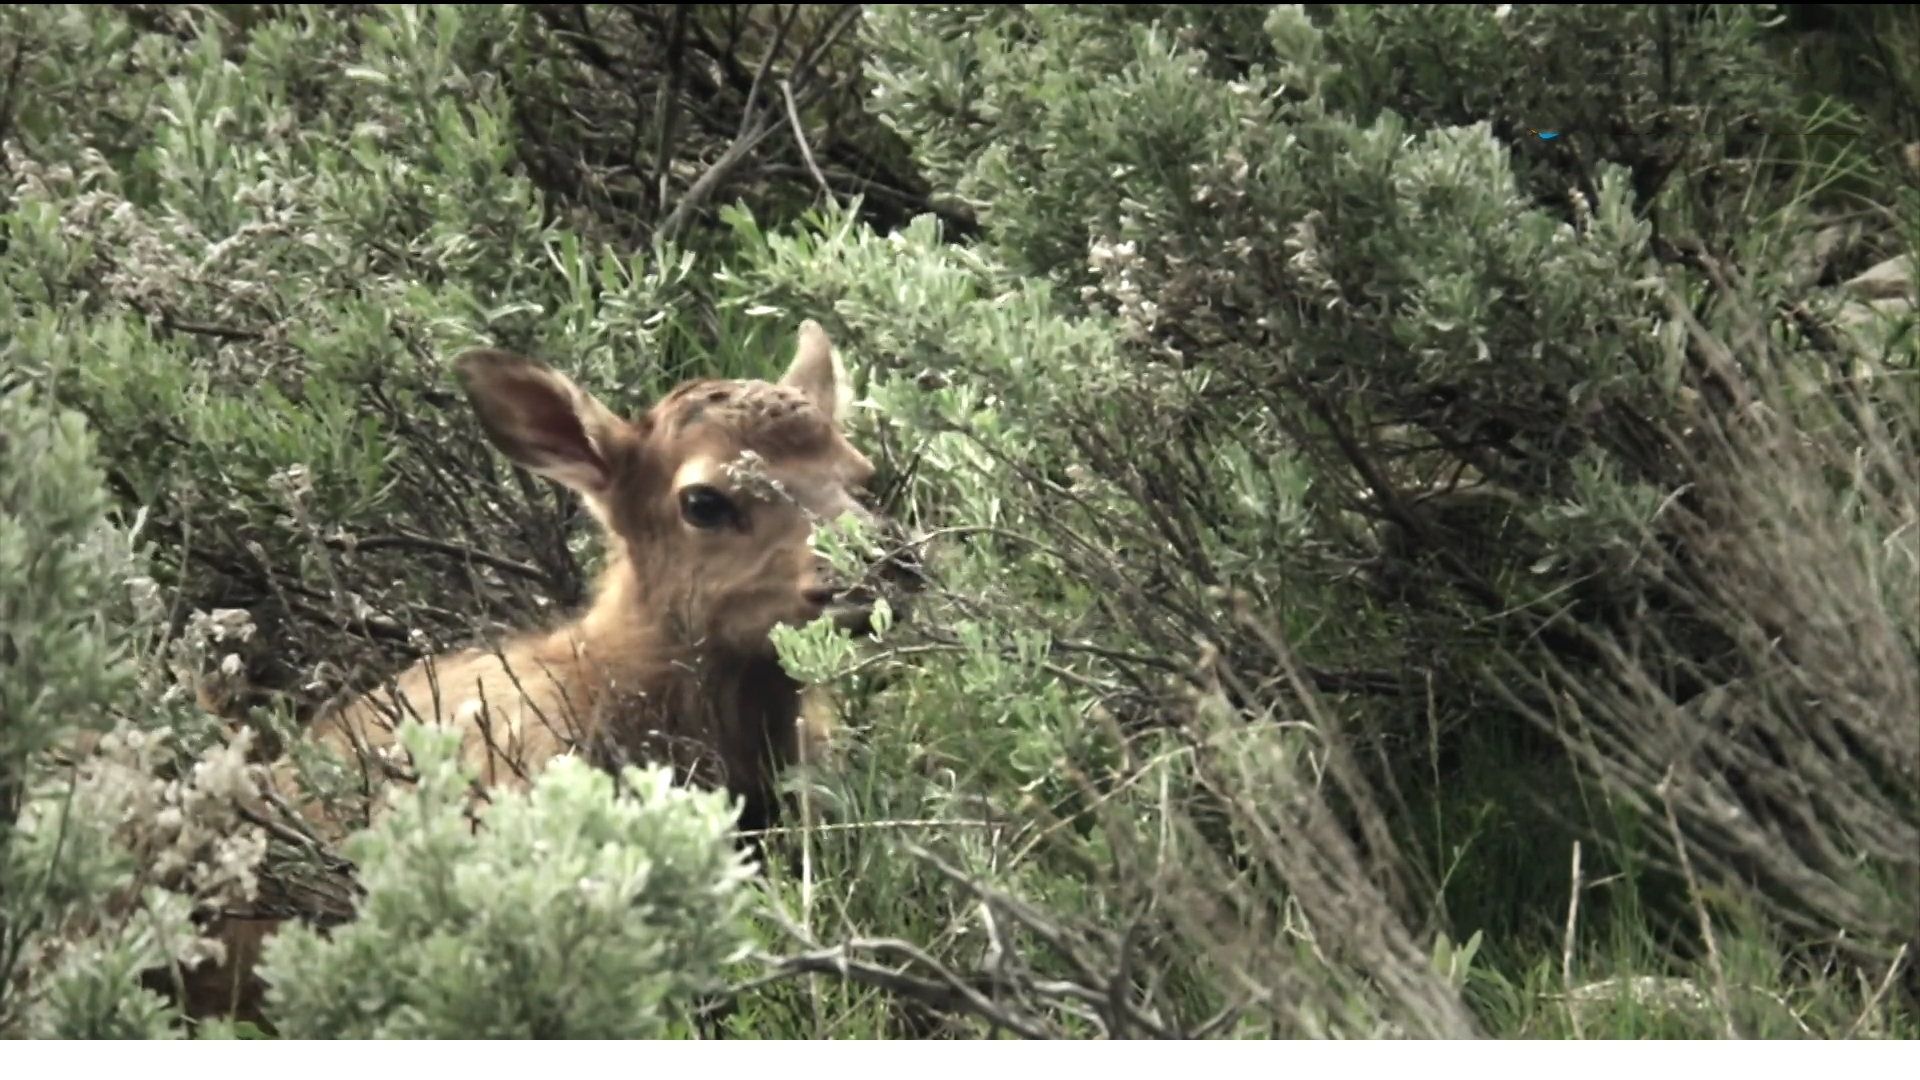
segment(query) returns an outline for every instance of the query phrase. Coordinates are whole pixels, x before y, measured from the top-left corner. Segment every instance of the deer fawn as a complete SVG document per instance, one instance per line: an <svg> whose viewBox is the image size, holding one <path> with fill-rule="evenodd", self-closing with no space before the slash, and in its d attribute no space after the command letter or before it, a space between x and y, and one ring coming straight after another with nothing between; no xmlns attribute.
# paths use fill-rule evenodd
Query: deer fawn
<svg viewBox="0 0 1920 1080"><path fill-rule="evenodd" d="M824 729L801 725L800 686L780 667L768 636L775 625L801 625L825 613L858 633L873 611L871 590L837 580L809 543L815 525L847 514L875 524L859 500L875 469L838 428L851 389L824 331L810 319L801 325L798 351L782 382L695 380L673 390L637 421L618 418L563 375L526 359L487 349L467 353L455 368L487 436L510 460L577 491L607 534L608 558L590 606L570 623L489 649L431 659L316 725L315 738L358 753L374 770L394 751L393 720L409 716L459 727L464 759L485 785L522 784L557 754L578 750L611 767L627 761L672 763L687 781L726 789L742 801L741 827L763 829L779 816L773 786L780 767L825 751Z"/></svg>
<svg viewBox="0 0 1920 1080"><path fill-rule="evenodd" d="M462 758L485 787L523 785L556 755L579 751L606 768L630 761L671 764L684 782L726 789L740 800L742 829L764 829L779 818L779 769L824 753L826 733L819 723L802 726L801 687L780 666L768 635L776 625L802 625L824 614L859 633L872 615L873 593L863 585L838 580L810 543L815 525L847 514L875 523L859 498L876 470L839 430L851 388L822 327L803 321L796 355L781 381L695 380L679 386L638 420L621 419L560 373L529 360L486 348L465 353L454 367L489 440L515 463L577 491L605 532L609 551L590 606L562 626L509 641L497 649L465 651L427 660L315 724L310 736L363 761L373 787L403 776L393 726L402 718L451 725L460 731ZM189 1013L209 997L257 1017L239 980L252 968L272 920L237 920L227 924L228 962L190 973ZM345 826L311 803L302 812L324 832L338 835ZM275 785L292 794L290 760L274 766Z"/></svg>

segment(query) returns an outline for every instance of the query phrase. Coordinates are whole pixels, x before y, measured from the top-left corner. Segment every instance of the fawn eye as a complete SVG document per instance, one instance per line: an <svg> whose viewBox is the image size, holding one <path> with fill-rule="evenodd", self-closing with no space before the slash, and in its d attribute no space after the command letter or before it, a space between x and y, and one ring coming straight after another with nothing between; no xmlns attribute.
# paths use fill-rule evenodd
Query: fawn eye
<svg viewBox="0 0 1920 1080"><path fill-rule="evenodd" d="M723 493L715 488L705 485L691 485L681 490L679 498L680 509L684 520L697 529L712 530L734 523L738 518L738 511L734 503Z"/></svg>

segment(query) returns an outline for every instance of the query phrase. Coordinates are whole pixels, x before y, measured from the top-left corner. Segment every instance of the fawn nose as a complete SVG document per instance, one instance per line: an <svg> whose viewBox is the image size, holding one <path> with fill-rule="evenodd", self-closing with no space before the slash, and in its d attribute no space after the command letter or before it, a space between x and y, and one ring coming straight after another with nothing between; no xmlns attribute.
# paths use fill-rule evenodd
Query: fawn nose
<svg viewBox="0 0 1920 1080"><path fill-rule="evenodd" d="M840 590L832 586L819 585L804 589L803 596L809 603L823 607L831 603L839 594Z"/></svg>

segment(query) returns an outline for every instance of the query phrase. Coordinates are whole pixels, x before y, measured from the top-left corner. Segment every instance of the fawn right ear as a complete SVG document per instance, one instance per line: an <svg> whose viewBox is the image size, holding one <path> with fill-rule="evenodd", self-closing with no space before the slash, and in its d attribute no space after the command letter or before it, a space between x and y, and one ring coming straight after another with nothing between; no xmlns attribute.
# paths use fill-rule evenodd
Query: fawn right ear
<svg viewBox="0 0 1920 1080"><path fill-rule="evenodd" d="M518 464L593 498L604 497L611 483L610 444L624 422L564 375L526 358L493 349L474 349L461 356L455 363L456 374L491 443Z"/></svg>
<svg viewBox="0 0 1920 1080"><path fill-rule="evenodd" d="M852 385L845 367L823 328L815 320L807 319L800 324L796 354L782 380L783 384L799 389L829 420L837 424L845 420L853 398Z"/></svg>

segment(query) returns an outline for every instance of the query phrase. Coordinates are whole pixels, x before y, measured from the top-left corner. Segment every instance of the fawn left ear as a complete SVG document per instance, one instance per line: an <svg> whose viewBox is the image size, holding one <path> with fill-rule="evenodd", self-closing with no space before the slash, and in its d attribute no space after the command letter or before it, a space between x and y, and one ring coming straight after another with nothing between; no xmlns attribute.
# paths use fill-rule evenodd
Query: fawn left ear
<svg viewBox="0 0 1920 1080"><path fill-rule="evenodd" d="M785 385L798 389L825 415L836 424L845 418L852 401L852 385L846 369L823 328L812 319L801 322L796 354L781 382Z"/></svg>
<svg viewBox="0 0 1920 1080"><path fill-rule="evenodd" d="M608 450L626 423L561 373L518 355L492 349L476 349L462 355L454 368L487 437L502 453L529 470L555 480L596 501L603 500L614 480Z"/></svg>

